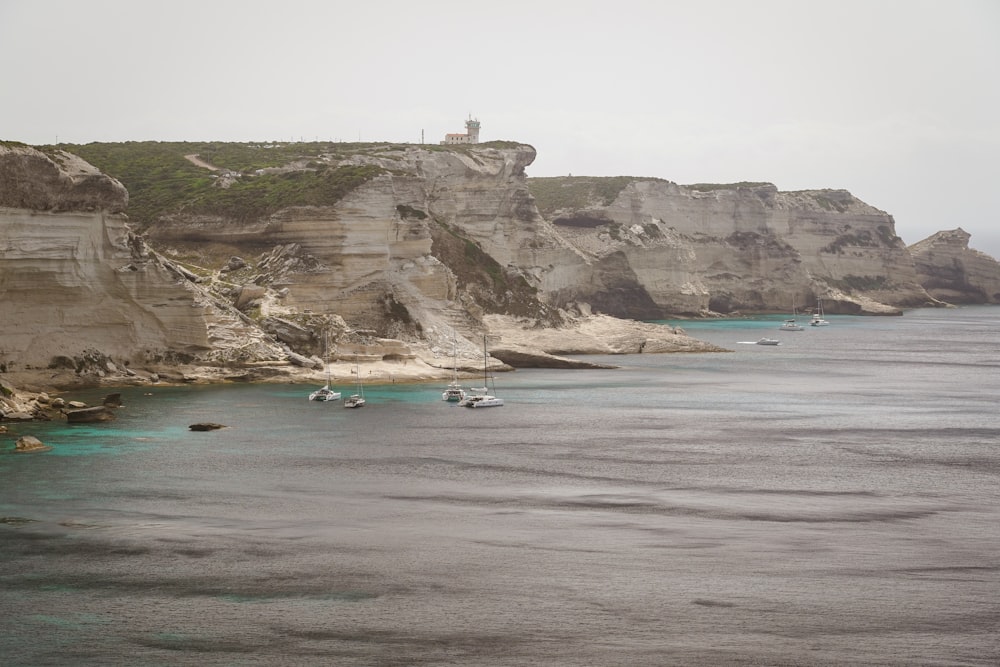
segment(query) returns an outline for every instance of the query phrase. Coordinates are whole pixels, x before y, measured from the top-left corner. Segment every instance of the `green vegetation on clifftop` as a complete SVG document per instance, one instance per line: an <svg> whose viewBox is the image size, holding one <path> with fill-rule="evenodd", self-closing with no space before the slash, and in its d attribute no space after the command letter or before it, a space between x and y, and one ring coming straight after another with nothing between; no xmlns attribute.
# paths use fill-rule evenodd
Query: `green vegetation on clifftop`
<svg viewBox="0 0 1000 667"><path fill-rule="evenodd" d="M548 218L558 211L583 209L593 206L609 206L629 184L638 180L663 180L651 178L637 178L628 176L610 177L568 177L544 177L527 179L528 188L540 213Z"/></svg>
<svg viewBox="0 0 1000 667"><path fill-rule="evenodd" d="M480 148L514 148L521 145L515 142L489 142L472 146L457 145L453 146L375 143L309 142L148 142L65 144L37 147L50 155L57 149L76 154L105 173L119 180L128 190L130 199L127 213L134 224L141 229L154 225L163 215L180 214L218 216L239 221L260 219L290 206L319 206L334 205L355 188L387 170L375 165L339 164L355 156L393 160L410 148L473 155ZM187 157L191 156L212 167L200 166Z"/></svg>
<svg viewBox="0 0 1000 667"><path fill-rule="evenodd" d="M325 143L293 144L260 144L161 142L126 142L57 146L63 150L76 154L125 185L130 194L129 217L141 228L153 225L161 216L178 213L219 216L241 221L258 219L290 206L319 206L335 204L350 191L385 171L377 166L337 166L318 159L320 153L328 155L337 150L329 159L337 159L359 149L361 145ZM194 156L219 169L213 170L197 165L185 156ZM287 165L294 165L285 170L265 171Z"/></svg>

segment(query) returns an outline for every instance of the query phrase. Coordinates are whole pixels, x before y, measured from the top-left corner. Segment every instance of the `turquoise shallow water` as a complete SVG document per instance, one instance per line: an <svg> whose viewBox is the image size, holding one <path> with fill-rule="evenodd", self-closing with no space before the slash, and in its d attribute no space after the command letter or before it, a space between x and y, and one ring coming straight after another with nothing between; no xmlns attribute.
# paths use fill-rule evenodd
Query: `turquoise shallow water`
<svg viewBox="0 0 1000 667"><path fill-rule="evenodd" d="M1000 308L913 311L901 318L828 317L831 327L779 333L780 318L681 323L691 334L733 350L723 354L638 355L600 358L621 368L603 371L522 370L496 378L504 408L470 411L439 400L444 384L367 386L368 407L354 411L305 400L312 387L281 385L125 389L117 422L88 426L45 423L18 425L0 443L0 664L154 664L717 665L721 664L992 665L1000 660L996 629L1000 624ZM12 454L19 433L32 433L54 448L45 454ZM190 432L189 423L223 422L224 431ZM763 336L781 339L779 346L745 345Z"/></svg>

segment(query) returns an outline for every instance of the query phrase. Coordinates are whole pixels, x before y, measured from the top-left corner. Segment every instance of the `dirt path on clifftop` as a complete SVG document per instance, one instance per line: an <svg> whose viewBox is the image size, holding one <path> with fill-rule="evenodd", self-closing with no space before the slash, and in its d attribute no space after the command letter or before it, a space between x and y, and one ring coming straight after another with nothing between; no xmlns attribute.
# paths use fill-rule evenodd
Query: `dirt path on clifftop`
<svg viewBox="0 0 1000 667"><path fill-rule="evenodd" d="M183 156L188 160L197 166L207 169L211 171L219 171L222 169L204 161L199 158L198 154L190 154Z"/></svg>

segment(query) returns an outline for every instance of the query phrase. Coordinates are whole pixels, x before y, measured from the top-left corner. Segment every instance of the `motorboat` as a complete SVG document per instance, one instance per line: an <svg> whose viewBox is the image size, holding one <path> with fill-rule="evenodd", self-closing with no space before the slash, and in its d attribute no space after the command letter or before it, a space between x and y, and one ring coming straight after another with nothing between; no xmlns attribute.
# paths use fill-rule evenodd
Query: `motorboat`
<svg viewBox="0 0 1000 667"><path fill-rule="evenodd" d="M778 340L764 337L755 342L758 345L779 345L780 341Z"/></svg>

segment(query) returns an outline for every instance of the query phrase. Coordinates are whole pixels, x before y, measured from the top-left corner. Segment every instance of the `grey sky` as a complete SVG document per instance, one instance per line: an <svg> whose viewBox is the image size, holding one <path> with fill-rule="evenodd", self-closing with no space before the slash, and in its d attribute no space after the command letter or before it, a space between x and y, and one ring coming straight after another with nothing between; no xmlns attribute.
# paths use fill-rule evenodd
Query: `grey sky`
<svg viewBox="0 0 1000 667"><path fill-rule="evenodd" d="M782 189L843 188L895 217L897 232L910 244L942 229L963 228L972 234L971 246L1000 259L1000 228L995 200L1000 182L1000 3L995 0L840 0L833 2L778 0L458 1L332 0L134 2L115 0L0 0L0 57L3 63L0 138L30 143L154 140L227 141L319 139L437 143L448 132L461 132L470 113L482 122L481 139L530 142L539 152L527 175L624 175L658 177L682 183L768 181Z"/></svg>

